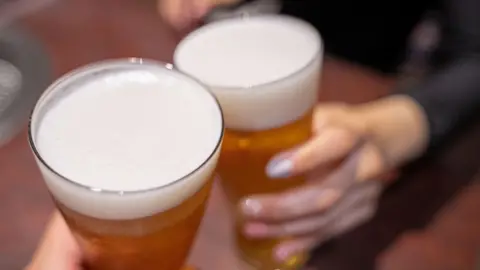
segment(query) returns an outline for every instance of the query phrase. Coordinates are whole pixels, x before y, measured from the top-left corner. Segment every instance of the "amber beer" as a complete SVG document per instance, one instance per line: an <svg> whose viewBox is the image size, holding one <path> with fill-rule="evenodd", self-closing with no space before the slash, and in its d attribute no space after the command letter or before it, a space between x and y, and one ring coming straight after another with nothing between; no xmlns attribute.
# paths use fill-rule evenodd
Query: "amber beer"
<svg viewBox="0 0 480 270"><path fill-rule="evenodd" d="M223 187L230 201L235 205L240 199L253 194L272 193L279 192L302 184L305 180L303 176L292 177L284 180L272 180L267 177L265 168L269 160L275 155L305 142L311 135L312 110L317 100L319 79L323 52L321 39L317 31L311 25L289 16L269 16L229 19L207 25L187 36L179 45L175 53L175 63L178 68L209 85L219 100L225 115L226 131L218 171L221 177ZM284 264L278 264L273 259L272 248L285 239L261 240L254 240L244 237L241 231L241 217L238 221L238 233L237 242L242 255L252 264L259 269L288 269L295 268L304 261L305 256L300 254Z"/></svg>
<svg viewBox="0 0 480 270"><path fill-rule="evenodd" d="M223 124L221 108L215 98L204 86L188 76L171 69L171 65L139 59L124 59L107 61L83 67L64 76L47 89L38 102L33 112L29 128L29 140L39 167L46 183L58 207L85 254L87 270L178 270L182 268L203 215L223 137Z"/></svg>

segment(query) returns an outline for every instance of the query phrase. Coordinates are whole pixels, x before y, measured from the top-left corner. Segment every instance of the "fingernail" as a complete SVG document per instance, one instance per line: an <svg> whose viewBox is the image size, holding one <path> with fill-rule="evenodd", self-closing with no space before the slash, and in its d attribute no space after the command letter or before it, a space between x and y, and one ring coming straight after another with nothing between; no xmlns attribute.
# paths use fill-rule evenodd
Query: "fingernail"
<svg viewBox="0 0 480 270"><path fill-rule="evenodd" d="M245 199L241 205L242 212L247 215L254 216L258 215L261 211L262 205L261 207L261 203L254 199Z"/></svg>
<svg viewBox="0 0 480 270"><path fill-rule="evenodd" d="M294 254L296 252L296 248L295 248L291 246L282 246L278 248L275 253L276 259L280 262L285 262L289 260Z"/></svg>
<svg viewBox="0 0 480 270"><path fill-rule="evenodd" d="M286 260L289 256L289 249L287 248L281 247L276 250L275 255L278 261L282 262Z"/></svg>
<svg viewBox="0 0 480 270"><path fill-rule="evenodd" d="M257 237L262 236L266 234L268 230L268 226L264 224L258 223L250 223L245 225L244 230L245 234L249 236Z"/></svg>
<svg viewBox="0 0 480 270"><path fill-rule="evenodd" d="M292 175L293 163L290 159L280 158L274 158L267 164L266 169L266 174L271 178L286 178Z"/></svg>

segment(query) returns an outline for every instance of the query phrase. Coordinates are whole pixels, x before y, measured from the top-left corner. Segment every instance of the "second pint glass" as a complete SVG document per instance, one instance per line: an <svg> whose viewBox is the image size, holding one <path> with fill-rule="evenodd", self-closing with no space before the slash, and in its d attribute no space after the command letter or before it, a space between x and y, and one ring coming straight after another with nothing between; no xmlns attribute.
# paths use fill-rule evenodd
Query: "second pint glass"
<svg viewBox="0 0 480 270"><path fill-rule="evenodd" d="M219 100L224 112L226 129L218 171L222 180L222 185L229 200L236 205L240 199L253 194L275 193L300 185L305 181L303 176L292 177L281 181L269 179L265 171L266 165L274 155L303 143L311 136L312 111L317 101L320 71L323 55L322 43L318 32L310 25L300 20L290 17L268 15L224 20L207 25L187 36L177 47L174 62L177 68L209 85ZM279 242L287 239L255 240L245 238L241 232L241 220L238 220L237 241L240 251L247 261L260 269L286 269L295 268L304 262L305 254L299 254L284 264L279 264L273 260L272 250Z"/></svg>
<svg viewBox="0 0 480 270"><path fill-rule="evenodd" d="M222 113L216 99L197 81L160 63L138 59L126 59L103 62L84 67L64 76L47 89L38 102L33 112L29 128L30 143L42 175L58 207L83 251L88 270L178 270L183 266L203 215L219 154L223 135Z"/></svg>

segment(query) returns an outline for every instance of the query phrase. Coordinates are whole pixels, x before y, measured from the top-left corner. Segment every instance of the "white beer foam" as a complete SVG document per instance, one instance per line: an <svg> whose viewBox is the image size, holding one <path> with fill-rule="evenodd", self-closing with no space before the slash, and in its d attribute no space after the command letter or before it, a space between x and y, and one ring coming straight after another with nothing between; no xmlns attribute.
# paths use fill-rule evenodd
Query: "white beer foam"
<svg viewBox="0 0 480 270"><path fill-rule="evenodd" d="M115 61L95 65L76 72L60 80L47 90L37 104L32 117L33 142L40 156L37 160L47 184L54 197L65 206L88 216L105 219L130 219L148 216L175 207L199 190L213 172L219 155L219 144L222 134L222 118L221 111L213 96L203 86L187 76L154 63ZM47 166L53 169L56 173L49 170Z"/></svg>
<svg viewBox="0 0 480 270"><path fill-rule="evenodd" d="M293 17L274 15L266 15L247 18L228 19L209 24L193 32L178 45L174 57L176 67L209 85L221 103L227 128L241 130L263 130L279 127L292 122L301 117L313 107L317 100L321 65L323 60L323 46L319 33L310 25Z"/></svg>

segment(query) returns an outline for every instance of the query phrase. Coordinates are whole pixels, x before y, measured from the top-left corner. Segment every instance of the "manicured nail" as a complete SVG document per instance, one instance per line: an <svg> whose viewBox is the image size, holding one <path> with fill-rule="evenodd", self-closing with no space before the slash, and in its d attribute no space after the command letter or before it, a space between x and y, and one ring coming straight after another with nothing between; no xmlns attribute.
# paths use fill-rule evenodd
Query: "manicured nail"
<svg viewBox="0 0 480 270"><path fill-rule="evenodd" d="M266 169L266 174L271 178L286 178L292 175L293 166L293 162L289 159L281 158L274 158L267 164Z"/></svg>
<svg viewBox="0 0 480 270"><path fill-rule="evenodd" d="M285 248L281 247L277 249L275 253L275 258L276 256L277 261L281 262L285 261L288 257L290 252L288 248Z"/></svg>
<svg viewBox="0 0 480 270"><path fill-rule="evenodd" d="M289 245L285 245L276 249L275 256L278 262L284 263L288 261L291 257L292 258L297 250L294 246Z"/></svg>
<svg viewBox="0 0 480 270"><path fill-rule="evenodd" d="M247 199L243 201L241 205L241 208L244 214L252 216L255 216L259 214L260 213L262 208L261 203L254 199Z"/></svg>

